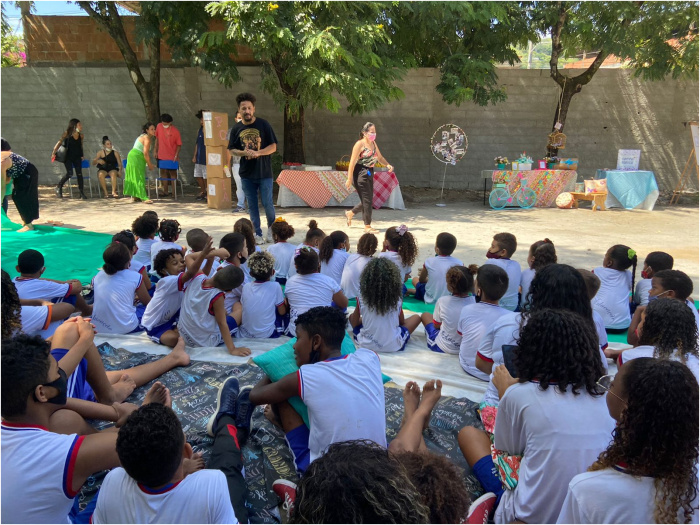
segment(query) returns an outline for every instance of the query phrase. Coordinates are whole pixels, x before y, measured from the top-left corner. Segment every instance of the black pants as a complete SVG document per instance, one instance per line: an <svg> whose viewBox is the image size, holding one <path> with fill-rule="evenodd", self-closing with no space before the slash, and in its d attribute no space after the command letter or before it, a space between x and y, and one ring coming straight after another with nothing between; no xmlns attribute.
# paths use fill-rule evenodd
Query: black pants
<svg viewBox="0 0 700 525"><path fill-rule="evenodd" d="M357 192L360 198L360 203L352 209L352 214L357 214L362 213L363 221L366 226L370 226L372 218L373 188L373 169L356 164L353 173L353 185Z"/></svg>
<svg viewBox="0 0 700 525"><path fill-rule="evenodd" d="M238 443L237 432L234 419L228 415L224 415L219 420L215 435L212 453L207 467L211 469L219 469L226 475L230 498L236 517L241 524L248 523L248 511L245 505L247 486L243 474L243 465L240 447Z"/></svg>
<svg viewBox="0 0 700 525"><path fill-rule="evenodd" d="M16 207L22 219L24 224L30 224L39 217L38 182L38 171L35 165L29 163L24 174L14 179L14 183L12 197Z"/></svg>
<svg viewBox="0 0 700 525"><path fill-rule="evenodd" d="M76 173L77 178L79 190L82 194L83 190L82 161L79 159L76 160L66 160L64 164L66 168L66 174L59 182L58 187L62 188L63 186L73 174L74 168Z"/></svg>

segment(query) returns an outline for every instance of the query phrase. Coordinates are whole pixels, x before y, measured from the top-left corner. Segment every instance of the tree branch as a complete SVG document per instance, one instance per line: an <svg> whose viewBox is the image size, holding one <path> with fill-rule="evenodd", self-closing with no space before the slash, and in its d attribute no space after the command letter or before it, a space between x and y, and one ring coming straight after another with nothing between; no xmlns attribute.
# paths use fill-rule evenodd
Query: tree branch
<svg viewBox="0 0 700 525"><path fill-rule="evenodd" d="M551 30L552 36L552 48L550 60L550 75L555 81L559 85L563 87L565 82L566 77L559 72L558 67L558 61L564 46L561 44L561 34L565 24L567 16L567 9L563 3L564 2L558 2L559 13L557 21L555 25Z"/></svg>

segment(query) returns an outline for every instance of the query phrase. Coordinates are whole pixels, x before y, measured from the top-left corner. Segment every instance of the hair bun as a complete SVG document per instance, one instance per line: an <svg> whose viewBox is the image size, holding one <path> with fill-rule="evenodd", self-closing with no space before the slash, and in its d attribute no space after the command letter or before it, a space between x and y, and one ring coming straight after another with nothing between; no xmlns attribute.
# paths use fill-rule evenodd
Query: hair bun
<svg viewBox="0 0 700 525"><path fill-rule="evenodd" d="M103 136L102 140L103 142L103 143L109 140L109 137L107 136Z"/></svg>
<svg viewBox="0 0 700 525"><path fill-rule="evenodd" d="M553 243L550 239L546 238L545 239L544 237L543 242L549 244L553 244Z"/></svg>
<svg viewBox="0 0 700 525"><path fill-rule="evenodd" d="M317 229L318 227L317 221L313 220L311 220L308 224L309 229Z"/></svg>
<svg viewBox="0 0 700 525"><path fill-rule="evenodd" d="M467 266L467 270L473 275L477 275L479 266L475 264L471 264Z"/></svg>

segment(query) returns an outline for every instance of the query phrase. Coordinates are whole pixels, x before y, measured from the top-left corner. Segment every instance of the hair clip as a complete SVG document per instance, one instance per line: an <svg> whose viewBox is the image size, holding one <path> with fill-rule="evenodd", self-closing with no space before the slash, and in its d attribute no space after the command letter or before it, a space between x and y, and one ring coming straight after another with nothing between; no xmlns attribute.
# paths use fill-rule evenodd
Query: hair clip
<svg viewBox="0 0 700 525"><path fill-rule="evenodd" d="M408 227L404 224L401 224L399 227L395 228L396 233L397 233L401 236L402 236L408 231Z"/></svg>
<svg viewBox="0 0 700 525"><path fill-rule="evenodd" d="M280 216L276 218L274 222L276 223L279 222L288 222L281 216Z"/></svg>
<svg viewBox="0 0 700 525"><path fill-rule="evenodd" d="M628 249L627 255L628 253L628 257L631 261L636 255L636 252L632 249Z"/></svg>

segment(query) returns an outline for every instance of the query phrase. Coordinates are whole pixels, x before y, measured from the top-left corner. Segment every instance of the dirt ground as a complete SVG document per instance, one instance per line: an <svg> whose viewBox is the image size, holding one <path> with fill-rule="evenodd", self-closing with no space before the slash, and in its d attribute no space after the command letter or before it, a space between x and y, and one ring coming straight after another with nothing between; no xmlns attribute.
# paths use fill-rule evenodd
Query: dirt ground
<svg viewBox="0 0 700 525"><path fill-rule="evenodd" d="M546 236L554 242L560 262L588 269L601 265L605 251L614 244L625 244L637 251L641 263L636 275L638 279L644 257L651 251L659 250L669 252L675 259L674 267L687 273L694 281L694 298L698 300L699 276L699 213L697 200L676 206L658 204L653 212L620 209L592 212L586 203L579 210L541 209L495 211L483 205L481 192L450 192L446 207L435 207L440 190L410 188L402 188L407 209L402 211L383 208L373 212L373 226L380 230L405 223L417 239L420 251L414 270L415 276L423 260L434 254L434 241L437 234L444 231L452 232L459 239L455 255L466 263L482 263L493 234L504 231L513 233L519 241L519 248L513 258L525 267L529 244ZM183 233L179 242L185 244L185 234L190 228L201 227L217 241L225 234L231 231L234 221L248 214L235 214L225 210L209 210L204 203L194 200L195 188L186 187L186 196L175 203L172 198L156 201L151 205L131 204L128 198L99 200L95 191L95 198L84 201L69 198L57 199L51 187L40 187L40 225L49 220L61 220L68 227L108 233L130 228L133 219L149 208L155 210L161 218L173 218L179 220ZM362 220L355 221L350 229L346 226L342 208L337 207L321 209L276 207L277 216L281 215L296 228L297 232L292 241L301 242L309 220L314 218L327 234L337 229L346 231L354 247L362 232ZM9 218L20 222L14 205L10 200Z"/></svg>

